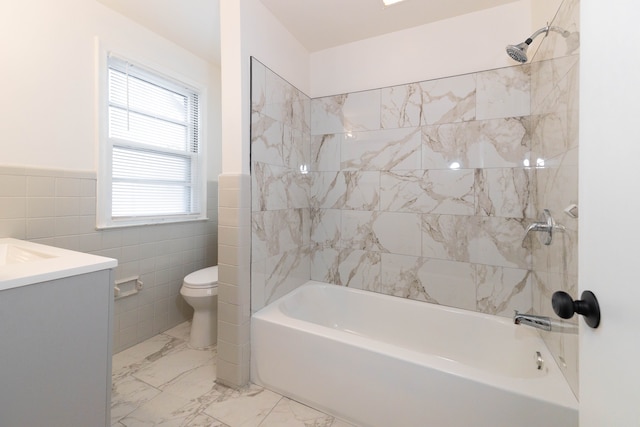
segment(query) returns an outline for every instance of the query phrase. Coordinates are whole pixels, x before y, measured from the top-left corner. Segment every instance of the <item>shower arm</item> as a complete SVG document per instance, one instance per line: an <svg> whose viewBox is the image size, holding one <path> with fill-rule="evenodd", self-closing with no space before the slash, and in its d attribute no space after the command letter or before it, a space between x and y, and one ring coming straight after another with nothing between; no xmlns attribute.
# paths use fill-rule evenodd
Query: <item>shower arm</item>
<svg viewBox="0 0 640 427"><path fill-rule="evenodd" d="M548 25L542 28L541 28L532 34L525 42L529 46L533 40L538 36L543 33L545 33L545 37L548 35L549 31L554 31L559 33L565 38L569 36L570 34L569 32L559 27L555 26L550 26Z"/></svg>

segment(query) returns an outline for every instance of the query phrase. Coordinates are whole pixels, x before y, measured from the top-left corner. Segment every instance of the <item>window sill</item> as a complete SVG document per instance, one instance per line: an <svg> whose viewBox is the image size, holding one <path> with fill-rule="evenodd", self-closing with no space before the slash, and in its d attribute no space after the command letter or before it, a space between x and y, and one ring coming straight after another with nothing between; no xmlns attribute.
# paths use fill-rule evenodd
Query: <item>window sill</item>
<svg viewBox="0 0 640 427"><path fill-rule="evenodd" d="M175 218L166 218L158 219L148 218L137 220L115 221L107 224L103 223L98 223L96 226L96 230L100 230L117 229L135 227L162 225L199 222L205 222L210 219L207 217L177 217Z"/></svg>

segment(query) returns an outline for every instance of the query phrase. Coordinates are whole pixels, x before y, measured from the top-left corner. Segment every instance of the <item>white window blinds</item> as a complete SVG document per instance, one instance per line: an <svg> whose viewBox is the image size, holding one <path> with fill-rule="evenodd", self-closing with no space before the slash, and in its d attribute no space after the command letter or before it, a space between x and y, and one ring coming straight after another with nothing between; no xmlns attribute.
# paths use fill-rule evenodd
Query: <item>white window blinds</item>
<svg viewBox="0 0 640 427"><path fill-rule="evenodd" d="M146 218L168 218L178 216L201 216L201 184L202 162L199 137L200 121L199 95L196 90L113 56L108 57L108 87L107 138L111 186L111 217L112 221Z"/></svg>

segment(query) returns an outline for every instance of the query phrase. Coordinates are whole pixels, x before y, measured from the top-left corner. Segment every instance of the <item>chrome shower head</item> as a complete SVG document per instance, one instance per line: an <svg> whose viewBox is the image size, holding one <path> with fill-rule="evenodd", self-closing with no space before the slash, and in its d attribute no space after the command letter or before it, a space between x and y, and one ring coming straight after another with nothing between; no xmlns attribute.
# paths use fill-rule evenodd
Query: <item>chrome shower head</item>
<svg viewBox="0 0 640 427"><path fill-rule="evenodd" d="M548 35L549 31L555 31L560 33L565 38L571 34L569 32L563 29L558 27L547 26L538 30L534 33L528 39L521 43L516 45L507 45L506 50L507 54L513 59L518 62L523 63L527 62L528 59L527 54L527 50L529 46L538 35L545 33L545 37Z"/></svg>
<svg viewBox="0 0 640 427"><path fill-rule="evenodd" d="M507 54L514 60L518 62L523 63L527 62L528 58L526 53L528 48L529 44L525 42L515 45L507 45L506 50ZM530 40L532 39L527 39Z"/></svg>

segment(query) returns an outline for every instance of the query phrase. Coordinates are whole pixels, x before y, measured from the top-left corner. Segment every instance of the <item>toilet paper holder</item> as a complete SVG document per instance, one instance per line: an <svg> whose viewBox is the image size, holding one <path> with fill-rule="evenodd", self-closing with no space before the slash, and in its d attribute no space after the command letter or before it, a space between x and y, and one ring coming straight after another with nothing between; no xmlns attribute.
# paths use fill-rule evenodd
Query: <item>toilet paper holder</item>
<svg viewBox="0 0 640 427"><path fill-rule="evenodd" d="M118 280L114 282L114 299L116 300L124 298L136 294L143 289L143 283L138 276L135 276L124 279Z"/></svg>

